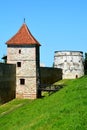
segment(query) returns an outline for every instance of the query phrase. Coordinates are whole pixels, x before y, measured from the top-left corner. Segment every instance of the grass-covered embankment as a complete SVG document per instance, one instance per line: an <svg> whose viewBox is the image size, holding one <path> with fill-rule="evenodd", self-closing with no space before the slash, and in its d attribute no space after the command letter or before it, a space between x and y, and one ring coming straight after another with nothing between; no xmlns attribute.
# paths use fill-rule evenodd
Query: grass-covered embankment
<svg viewBox="0 0 87 130"><path fill-rule="evenodd" d="M84 77L79 79L71 80L64 80L60 82L56 83L59 84L61 84L61 82L64 86L65 87L58 92L57 92L47 97L41 99L33 100L35 101L27 100L14 100L4 105L0 106L0 129L3 130L45 130L87 130L87 78L86 76Z"/></svg>

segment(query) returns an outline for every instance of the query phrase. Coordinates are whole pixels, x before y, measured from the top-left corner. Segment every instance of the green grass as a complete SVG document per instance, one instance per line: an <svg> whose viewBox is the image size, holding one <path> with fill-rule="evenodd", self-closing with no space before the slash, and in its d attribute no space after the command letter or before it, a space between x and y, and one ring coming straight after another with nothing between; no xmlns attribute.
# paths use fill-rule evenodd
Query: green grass
<svg viewBox="0 0 87 130"><path fill-rule="evenodd" d="M45 98L34 100L18 100L16 99L8 103L1 106L0 107L0 130L87 130L87 78L86 76L81 78L73 80L63 80L59 82L55 83L64 85L64 88L63 88L59 91L49 96L46 96Z"/></svg>

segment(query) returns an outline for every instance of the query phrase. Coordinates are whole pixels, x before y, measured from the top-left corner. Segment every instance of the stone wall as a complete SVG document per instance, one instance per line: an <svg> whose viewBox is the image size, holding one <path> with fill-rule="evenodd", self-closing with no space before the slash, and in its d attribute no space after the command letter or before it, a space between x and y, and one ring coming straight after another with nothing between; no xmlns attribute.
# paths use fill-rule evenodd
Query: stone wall
<svg viewBox="0 0 87 130"><path fill-rule="evenodd" d="M7 55L7 63L16 64L16 98L26 98L33 99L37 98L37 89L38 85L37 80L38 82L39 68L38 70L39 66L39 47L35 45L16 45L18 46L14 45L8 45L7 52L8 52ZM20 83L21 78L22 79L25 80L25 83L23 84ZM21 64L22 65L18 67L17 64L19 61Z"/></svg>
<svg viewBox="0 0 87 130"><path fill-rule="evenodd" d="M55 68L47 67L40 67L41 83L42 85L45 84L47 85L48 83L48 85L51 84L55 83L57 81L62 79L62 69Z"/></svg>
<svg viewBox="0 0 87 130"><path fill-rule="evenodd" d="M84 75L84 71L83 58L83 52L79 51L56 51L54 55L54 67L56 68L60 68L64 71L63 72L62 78L65 79L71 79L78 78Z"/></svg>
<svg viewBox="0 0 87 130"><path fill-rule="evenodd" d="M0 104L3 103L4 103L11 100L15 98L16 90L16 69L15 65L6 64L0 63Z"/></svg>

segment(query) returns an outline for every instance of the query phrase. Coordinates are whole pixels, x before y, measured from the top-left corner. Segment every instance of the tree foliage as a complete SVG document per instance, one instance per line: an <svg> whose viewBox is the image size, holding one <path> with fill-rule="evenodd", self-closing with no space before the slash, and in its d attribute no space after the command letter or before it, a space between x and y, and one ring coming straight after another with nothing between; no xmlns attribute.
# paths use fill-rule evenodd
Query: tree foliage
<svg viewBox="0 0 87 130"><path fill-rule="evenodd" d="M85 54L84 65L84 69L86 75L87 73L87 51Z"/></svg>

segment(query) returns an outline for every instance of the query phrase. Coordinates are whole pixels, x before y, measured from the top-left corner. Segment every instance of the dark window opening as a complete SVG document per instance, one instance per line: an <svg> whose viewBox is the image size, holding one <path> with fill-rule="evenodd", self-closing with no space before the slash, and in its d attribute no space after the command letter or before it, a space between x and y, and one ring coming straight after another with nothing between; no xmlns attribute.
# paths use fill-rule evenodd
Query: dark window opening
<svg viewBox="0 0 87 130"><path fill-rule="evenodd" d="M20 84L23 85L25 84L25 79L20 79Z"/></svg>
<svg viewBox="0 0 87 130"><path fill-rule="evenodd" d="M17 62L17 67L21 67L21 62Z"/></svg>
<svg viewBox="0 0 87 130"><path fill-rule="evenodd" d="M19 50L19 54L21 54L21 50Z"/></svg>
<svg viewBox="0 0 87 130"><path fill-rule="evenodd" d="M76 75L76 78L78 78L78 75Z"/></svg>

